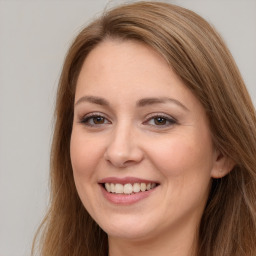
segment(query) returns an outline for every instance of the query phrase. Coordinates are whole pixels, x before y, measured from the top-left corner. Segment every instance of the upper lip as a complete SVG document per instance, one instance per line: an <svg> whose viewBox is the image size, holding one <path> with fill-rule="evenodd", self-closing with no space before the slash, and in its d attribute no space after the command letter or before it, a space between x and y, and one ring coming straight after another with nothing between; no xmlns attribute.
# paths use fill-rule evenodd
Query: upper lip
<svg viewBox="0 0 256 256"><path fill-rule="evenodd" d="M125 184L132 183L130 184L139 183L154 183L158 184L160 183L154 180L143 179L135 177L125 177L121 178L117 177L107 177L100 180L99 179L99 183L108 183L121 184Z"/></svg>

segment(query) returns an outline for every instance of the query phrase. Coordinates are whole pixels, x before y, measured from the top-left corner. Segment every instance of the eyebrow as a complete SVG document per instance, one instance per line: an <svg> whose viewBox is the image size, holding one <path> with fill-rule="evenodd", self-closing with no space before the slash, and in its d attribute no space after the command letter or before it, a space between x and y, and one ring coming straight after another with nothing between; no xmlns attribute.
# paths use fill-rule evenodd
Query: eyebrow
<svg viewBox="0 0 256 256"><path fill-rule="evenodd" d="M140 107L143 107L148 105L159 104L167 103L168 102L173 103L179 106L184 109L184 110L189 111L188 108L179 101L175 99L166 97L162 97L160 98L144 98L138 101L136 105Z"/></svg>
<svg viewBox="0 0 256 256"><path fill-rule="evenodd" d="M137 101L136 106L138 107L142 107L150 105L159 104L163 104L168 102L173 103L179 106L184 109L184 110L189 111L188 108L179 101L175 99L166 97L155 98L153 97L151 98L144 98ZM100 97L94 96L83 96L74 104L77 105L83 102L87 102L103 106L110 106L110 103L105 99Z"/></svg>
<svg viewBox="0 0 256 256"><path fill-rule="evenodd" d="M110 105L108 101L103 98L94 96L84 96L82 97L74 104L77 105L83 102L88 102L93 103L99 105L105 106L109 106Z"/></svg>

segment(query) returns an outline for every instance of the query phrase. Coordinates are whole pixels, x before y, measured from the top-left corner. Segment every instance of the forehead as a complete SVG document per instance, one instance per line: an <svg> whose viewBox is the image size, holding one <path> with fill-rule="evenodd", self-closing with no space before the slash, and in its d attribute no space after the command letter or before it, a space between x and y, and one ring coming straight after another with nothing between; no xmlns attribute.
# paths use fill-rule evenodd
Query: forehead
<svg viewBox="0 0 256 256"><path fill-rule="evenodd" d="M170 81L171 79L180 80L178 76L172 71L170 67L161 55L151 48L144 44L136 41L129 40L125 41L117 40L106 40L98 45L89 53L82 66L78 79L77 86L86 86L88 90L90 85L95 85L95 88L101 85L102 80L104 80L104 85L107 86L115 84L119 84L118 88L121 89L126 83L130 83L131 87L134 83L138 86L143 84L148 87L153 76L159 83L157 84L164 83L160 80L166 80L165 83Z"/></svg>
<svg viewBox="0 0 256 256"><path fill-rule="evenodd" d="M152 48L141 42L133 40L107 39L95 47L88 55L84 62L83 67L83 71L94 72L101 71L101 75L105 71L113 73L112 72L124 73L126 69L128 72L133 71L133 72L137 71L137 73L151 69L155 66L159 66L160 65L166 67L168 64L161 55L154 50Z"/></svg>
<svg viewBox="0 0 256 256"><path fill-rule="evenodd" d="M79 97L88 95L93 96L107 97L111 100L118 100L124 103L133 99L137 101L142 98L161 97L175 97L179 100L187 102L192 105L198 104L197 100L176 73L172 69L161 55L153 49L146 45L136 41L106 40L94 48L89 54L85 60L78 78L76 93L76 101Z"/></svg>

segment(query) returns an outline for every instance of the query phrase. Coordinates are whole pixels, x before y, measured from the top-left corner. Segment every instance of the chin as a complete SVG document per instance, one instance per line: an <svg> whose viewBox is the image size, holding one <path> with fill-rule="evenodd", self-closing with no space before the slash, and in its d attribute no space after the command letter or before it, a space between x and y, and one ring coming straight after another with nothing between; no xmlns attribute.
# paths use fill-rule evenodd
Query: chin
<svg viewBox="0 0 256 256"><path fill-rule="evenodd" d="M140 220L141 221L137 221L130 219L122 221L116 221L113 223L108 222L101 225L102 229L106 232L109 237L120 238L118 239L138 240L142 240L147 238L151 235L155 233L155 231L156 227L150 226L148 224L144 223Z"/></svg>

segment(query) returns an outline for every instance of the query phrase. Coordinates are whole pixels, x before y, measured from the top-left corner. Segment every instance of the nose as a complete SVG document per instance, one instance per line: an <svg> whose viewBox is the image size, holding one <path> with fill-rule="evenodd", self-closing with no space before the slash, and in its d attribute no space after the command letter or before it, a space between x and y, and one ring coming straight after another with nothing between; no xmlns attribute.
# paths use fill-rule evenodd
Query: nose
<svg viewBox="0 0 256 256"><path fill-rule="evenodd" d="M115 129L110 137L104 156L106 161L107 161L114 166L118 168L124 168L138 163L141 162L144 156L143 151L140 146L139 144L138 135L136 136L131 128L127 127L120 127L116 129Z"/></svg>

